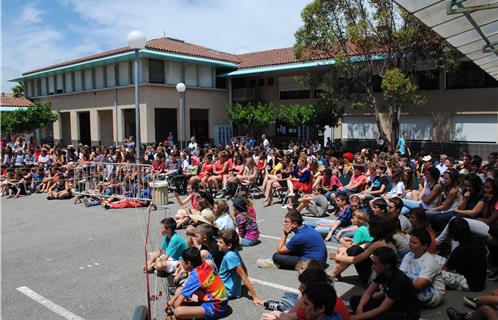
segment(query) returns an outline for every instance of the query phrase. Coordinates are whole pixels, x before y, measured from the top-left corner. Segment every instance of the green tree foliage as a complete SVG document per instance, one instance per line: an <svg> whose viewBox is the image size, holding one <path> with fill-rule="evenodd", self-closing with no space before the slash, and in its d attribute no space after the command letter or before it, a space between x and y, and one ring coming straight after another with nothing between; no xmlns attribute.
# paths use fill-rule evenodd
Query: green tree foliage
<svg viewBox="0 0 498 320"><path fill-rule="evenodd" d="M19 82L16 86L12 87L12 90L13 96L17 98L24 97L24 84L20 82Z"/></svg>
<svg viewBox="0 0 498 320"><path fill-rule="evenodd" d="M396 140L399 135L399 129L400 110L405 106L420 106L426 103L426 98L417 93L418 89L416 85L412 83L408 77L398 68L394 68L386 71L384 74L381 85L384 99L388 109L389 117L397 121L392 121L392 125L390 133L390 140Z"/></svg>
<svg viewBox="0 0 498 320"><path fill-rule="evenodd" d="M18 110L10 112L2 112L0 121L2 132L7 133L19 134L25 131L30 131L47 126L51 124L58 119L57 113L52 112L50 103L43 104L36 104L32 106L24 108L19 108Z"/></svg>
<svg viewBox="0 0 498 320"><path fill-rule="evenodd" d="M418 65L429 62L435 64L438 69L452 71L458 65L459 53L436 34L407 12L400 8L392 0L314 0L304 8L302 15L303 25L295 33L296 42L294 47L297 58L305 60L334 57L335 65L324 72L322 87L326 87L329 94L322 93L322 98L332 97L331 101L325 103L334 114L341 114L346 106L365 109L374 113L380 135L387 139L386 131L391 131L391 127L399 127L399 119L395 118L386 119L381 116L387 106L382 104L382 99L374 92L379 83L377 75L383 76L389 69L398 68L406 75L413 75ZM388 139L393 146L397 139ZM398 108L409 106L403 105Z"/></svg>
<svg viewBox="0 0 498 320"><path fill-rule="evenodd" d="M315 118L315 113L316 111L314 106L309 104L305 105L296 104L292 105L283 105L279 108L277 117L279 121L290 127L301 127L311 125Z"/></svg>
<svg viewBox="0 0 498 320"><path fill-rule="evenodd" d="M252 135L259 129L270 124L274 122L276 118L276 109L272 103L267 103L259 102L258 104L254 105L250 103L246 105L241 104L237 103L231 106L227 106L227 111L229 119L235 124L240 125L244 125L249 127Z"/></svg>

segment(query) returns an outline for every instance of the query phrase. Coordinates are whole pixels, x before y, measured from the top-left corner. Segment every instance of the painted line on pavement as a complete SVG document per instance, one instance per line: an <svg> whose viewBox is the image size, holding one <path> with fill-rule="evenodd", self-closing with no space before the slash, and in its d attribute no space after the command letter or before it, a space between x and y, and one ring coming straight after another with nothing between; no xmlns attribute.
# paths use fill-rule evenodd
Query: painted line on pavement
<svg viewBox="0 0 498 320"><path fill-rule="evenodd" d="M262 285L271 287L285 291L293 292L298 294L299 292L297 289L281 285L265 281L253 278L250 278L250 280Z"/></svg>
<svg viewBox="0 0 498 320"><path fill-rule="evenodd" d="M260 234L260 237L271 239L280 240L280 237L271 236L262 234ZM329 249L337 249L341 246L327 245L325 246Z"/></svg>
<svg viewBox="0 0 498 320"><path fill-rule="evenodd" d="M84 320L84 319L74 314L61 306L56 304L50 300L40 295L26 286L22 286L15 289L24 294L36 302L44 306L50 310L66 319L73 320Z"/></svg>

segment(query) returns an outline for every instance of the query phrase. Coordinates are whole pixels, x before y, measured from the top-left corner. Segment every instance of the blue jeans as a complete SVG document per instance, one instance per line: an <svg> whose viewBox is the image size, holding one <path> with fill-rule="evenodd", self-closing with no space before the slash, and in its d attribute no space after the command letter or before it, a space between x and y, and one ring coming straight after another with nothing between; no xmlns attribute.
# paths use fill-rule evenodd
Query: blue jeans
<svg viewBox="0 0 498 320"><path fill-rule="evenodd" d="M296 304L298 300L298 294L297 294L293 292L284 292L284 293L282 296L281 302L282 312L286 312L290 310Z"/></svg>
<svg viewBox="0 0 498 320"><path fill-rule="evenodd" d="M345 237L349 238L353 238L355 231L355 230L353 231L349 231L344 233L339 237L341 238ZM331 242L336 243L340 243L336 238L334 235L331 240ZM336 231L337 232L344 228L342 227L338 227Z"/></svg>
<svg viewBox="0 0 498 320"><path fill-rule="evenodd" d="M413 200L403 199L403 207L401 210L401 214L406 215L409 213L410 209L422 207L422 201L417 201Z"/></svg>
<svg viewBox="0 0 498 320"><path fill-rule="evenodd" d="M240 242L239 242L241 246L254 246L254 245L258 244L258 240L250 240L246 238L240 238Z"/></svg>
<svg viewBox="0 0 498 320"><path fill-rule="evenodd" d="M314 228L316 231L323 235L324 234L328 234L330 230L330 227L328 227L316 226L319 224L332 224L336 221L328 219L327 219L321 219L317 220L307 220L303 222L303 224Z"/></svg>

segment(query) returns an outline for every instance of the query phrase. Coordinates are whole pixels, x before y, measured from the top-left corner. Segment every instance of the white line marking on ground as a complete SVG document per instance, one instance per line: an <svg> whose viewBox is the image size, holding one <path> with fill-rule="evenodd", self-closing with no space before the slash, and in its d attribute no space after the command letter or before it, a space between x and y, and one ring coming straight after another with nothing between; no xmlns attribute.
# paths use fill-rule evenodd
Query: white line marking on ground
<svg viewBox="0 0 498 320"><path fill-rule="evenodd" d="M91 265L87 265L87 267L91 268L93 266Z"/></svg>
<svg viewBox="0 0 498 320"><path fill-rule="evenodd" d="M79 269L83 270L85 268L83 266L79 266Z"/></svg>
<svg viewBox="0 0 498 320"><path fill-rule="evenodd" d="M56 304L50 300L40 295L26 286L22 286L17 288L18 291L24 294L36 302L37 302L44 306L50 310L66 319L73 320L84 320L84 319L74 314L61 306Z"/></svg>
<svg viewBox="0 0 498 320"><path fill-rule="evenodd" d="M280 240L280 237L276 237L267 235L260 234L260 237L271 239ZM338 246L331 245L327 245L325 246L329 249L337 249L341 246L336 245Z"/></svg>
<svg viewBox="0 0 498 320"><path fill-rule="evenodd" d="M285 291L293 292L298 294L299 292L298 290L293 288L265 281L253 278L250 278L250 280L265 286L267 286L279 289Z"/></svg>
<svg viewBox="0 0 498 320"><path fill-rule="evenodd" d="M95 266L99 266L99 263L95 262L94 264Z"/></svg>

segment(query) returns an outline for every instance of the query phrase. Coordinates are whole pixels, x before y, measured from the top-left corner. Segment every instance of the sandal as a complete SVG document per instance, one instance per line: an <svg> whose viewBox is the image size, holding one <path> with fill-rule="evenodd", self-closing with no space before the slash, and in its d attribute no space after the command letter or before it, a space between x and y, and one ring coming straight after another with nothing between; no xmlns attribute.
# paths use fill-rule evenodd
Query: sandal
<svg viewBox="0 0 498 320"><path fill-rule="evenodd" d="M150 296L150 301L156 301L162 298L164 295L162 291L160 291L155 295Z"/></svg>

